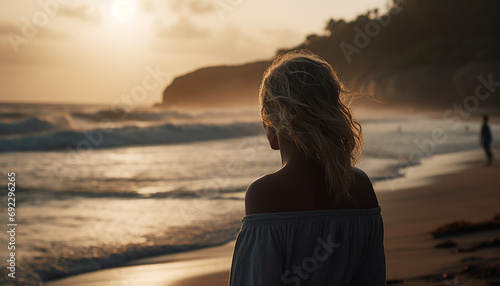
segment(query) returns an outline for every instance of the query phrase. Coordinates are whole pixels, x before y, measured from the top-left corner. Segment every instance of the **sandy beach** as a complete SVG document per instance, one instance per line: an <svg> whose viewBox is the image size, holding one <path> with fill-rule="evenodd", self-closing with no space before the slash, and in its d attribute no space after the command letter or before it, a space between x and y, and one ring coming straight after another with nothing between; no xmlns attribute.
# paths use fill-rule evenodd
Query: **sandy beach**
<svg viewBox="0 0 500 286"><path fill-rule="evenodd" d="M385 244L387 263L387 277L390 284L419 285L484 285L488 280L473 278L462 273L465 265L469 268L471 257L480 262L496 263L500 262L500 253L498 248L480 249L473 252L456 253L453 249L434 248L436 244L446 239L432 239L431 232L441 225L460 220L478 222L490 219L500 212L500 163L495 161L492 167L485 167L484 155L480 149L472 151L438 155L425 160L419 165L406 170L407 174L405 178L375 184L385 224ZM234 241L220 246L204 249L137 260L121 267L82 274L48 282L44 285L54 286L67 285L90 285L94 286L115 285L174 285L178 286L197 285L227 285ZM500 229L451 237L460 246L468 246L492 238L500 238Z"/></svg>

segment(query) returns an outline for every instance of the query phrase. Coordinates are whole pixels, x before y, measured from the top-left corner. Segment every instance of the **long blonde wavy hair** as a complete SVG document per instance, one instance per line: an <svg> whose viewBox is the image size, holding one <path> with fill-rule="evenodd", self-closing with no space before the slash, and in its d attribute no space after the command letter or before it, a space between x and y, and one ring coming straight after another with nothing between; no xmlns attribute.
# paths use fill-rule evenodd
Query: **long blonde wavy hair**
<svg viewBox="0 0 500 286"><path fill-rule="evenodd" d="M354 178L353 167L361 153L363 143L361 125L351 116L349 94L344 88L332 66L317 55L304 51L294 51L277 56L271 65L264 74L259 93L260 113L264 124L273 127L279 135L295 142L298 148L311 158L319 161L324 168L324 175L328 193L336 205L344 200L349 201L351 197L349 190Z"/></svg>

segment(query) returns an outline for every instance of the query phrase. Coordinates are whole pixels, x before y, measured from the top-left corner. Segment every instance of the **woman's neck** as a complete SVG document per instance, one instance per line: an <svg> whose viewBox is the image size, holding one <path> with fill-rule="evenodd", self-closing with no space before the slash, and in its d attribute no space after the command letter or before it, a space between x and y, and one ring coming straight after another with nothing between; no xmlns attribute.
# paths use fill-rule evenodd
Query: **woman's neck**
<svg viewBox="0 0 500 286"><path fill-rule="evenodd" d="M312 164L311 159L301 150L300 150L295 142L281 136L278 136L279 149L280 151L282 164L283 168L285 165L292 166L298 166L305 167Z"/></svg>

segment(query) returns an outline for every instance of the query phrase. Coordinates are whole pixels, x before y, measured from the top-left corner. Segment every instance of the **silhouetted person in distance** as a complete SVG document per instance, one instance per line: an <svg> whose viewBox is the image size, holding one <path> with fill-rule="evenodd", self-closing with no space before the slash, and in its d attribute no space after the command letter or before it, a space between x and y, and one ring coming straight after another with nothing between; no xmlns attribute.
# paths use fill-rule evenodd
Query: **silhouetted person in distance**
<svg viewBox="0 0 500 286"><path fill-rule="evenodd" d="M491 146L492 138L491 130L488 123L489 119L489 118L486 114L483 118L483 124L481 130L480 140L483 148L484 148L487 158L487 164L489 167L492 163L493 155L491 150Z"/></svg>

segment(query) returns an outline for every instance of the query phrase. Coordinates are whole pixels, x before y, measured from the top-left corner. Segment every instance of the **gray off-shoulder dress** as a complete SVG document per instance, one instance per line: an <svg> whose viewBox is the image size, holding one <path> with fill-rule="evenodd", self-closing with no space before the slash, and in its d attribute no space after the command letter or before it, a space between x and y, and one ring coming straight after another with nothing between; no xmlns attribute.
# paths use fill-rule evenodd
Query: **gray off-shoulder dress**
<svg viewBox="0 0 500 286"><path fill-rule="evenodd" d="M341 286L356 285L366 285L373 286L386 285L386 270L383 240L383 223L379 207L370 209L332 210L323 210L254 214L245 216L242 220L242 226L237 238L233 256L230 280L230 286L313 285L317 286L326 285L337 285Z"/></svg>

